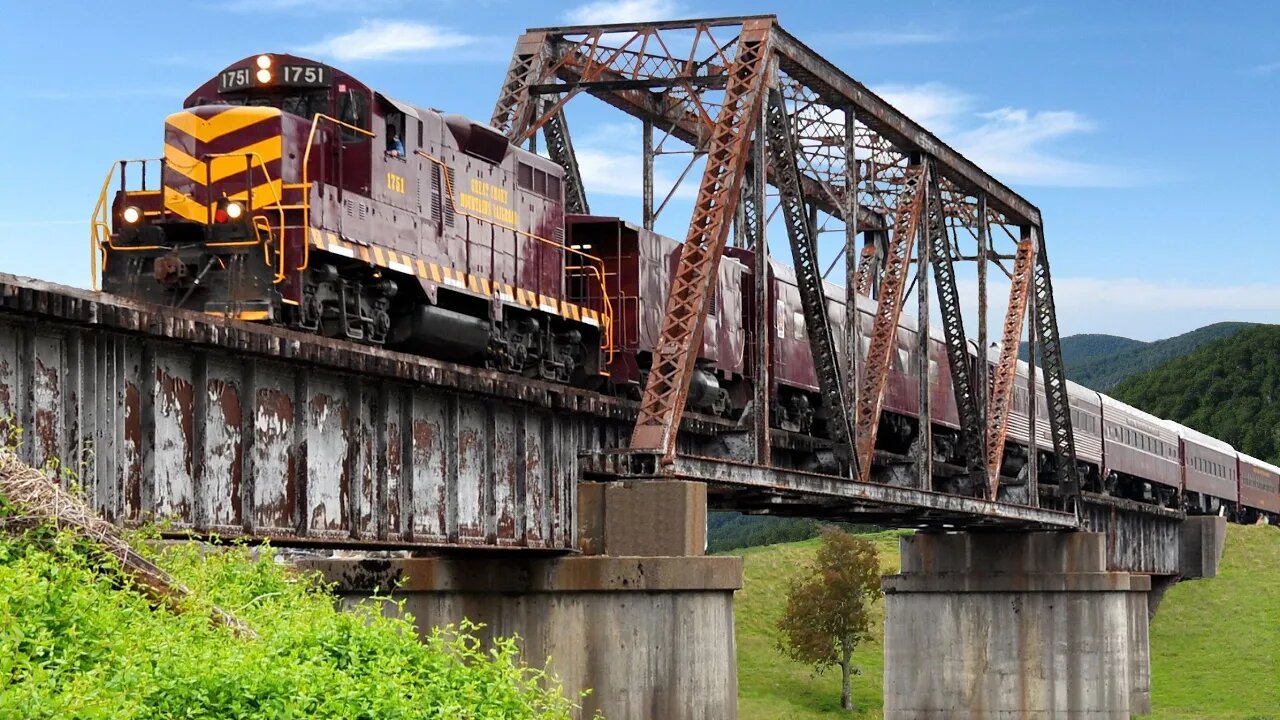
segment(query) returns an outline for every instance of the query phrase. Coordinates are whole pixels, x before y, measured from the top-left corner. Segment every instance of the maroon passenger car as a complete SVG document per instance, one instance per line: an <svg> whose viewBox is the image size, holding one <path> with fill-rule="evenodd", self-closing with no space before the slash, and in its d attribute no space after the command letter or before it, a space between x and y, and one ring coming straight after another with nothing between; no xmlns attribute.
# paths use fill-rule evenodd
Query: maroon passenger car
<svg viewBox="0 0 1280 720"><path fill-rule="evenodd" d="M1239 521L1249 523L1255 522L1264 517L1274 523L1280 518L1280 468L1243 453L1238 453L1239 491Z"/></svg>

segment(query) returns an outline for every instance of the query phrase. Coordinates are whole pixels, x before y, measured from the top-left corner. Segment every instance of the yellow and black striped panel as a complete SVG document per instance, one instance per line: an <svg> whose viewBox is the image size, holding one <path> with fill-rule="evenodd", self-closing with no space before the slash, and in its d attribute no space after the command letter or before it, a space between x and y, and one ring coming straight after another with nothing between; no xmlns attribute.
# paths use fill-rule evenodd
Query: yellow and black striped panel
<svg viewBox="0 0 1280 720"><path fill-rule="evenodd" d="M348 258L356 259L453 288L468 291L486 297L496 297L501 301L560 316L570 320L600 327L602 319L598 311L529 290L492 280L375 245L362 244L345 241L332 232L310 228L310 242L315 248Z"/></svg>
<svg viewBox="0 0 1280 720"><path fill-rule="evenodd" d="M164 197L167 210L194 222L207 222L219 200L224 197L250 205L250 211L277 204L282 196L281 160L283 147L281 132L281 112L278 108L250 106L243 107L199 106L175 113L166 118L165 141Z"/></svg>

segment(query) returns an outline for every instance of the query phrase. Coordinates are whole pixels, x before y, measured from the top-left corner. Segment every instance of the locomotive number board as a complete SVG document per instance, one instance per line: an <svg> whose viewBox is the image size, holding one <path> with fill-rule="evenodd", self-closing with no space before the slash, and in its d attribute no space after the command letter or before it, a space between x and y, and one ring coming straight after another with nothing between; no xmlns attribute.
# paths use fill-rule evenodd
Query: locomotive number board
<svg viewBox="0 0 1280 720"><path fill-rule="evenodd" d="M219 92L237 91L256 86L261 87L283 86L294 87L323 87L328 85L330 80L328 67L319 65L285 65L270 69L268 78L264 80L257 76L258 69L251 67L225 69L219 76Z"/></svg>

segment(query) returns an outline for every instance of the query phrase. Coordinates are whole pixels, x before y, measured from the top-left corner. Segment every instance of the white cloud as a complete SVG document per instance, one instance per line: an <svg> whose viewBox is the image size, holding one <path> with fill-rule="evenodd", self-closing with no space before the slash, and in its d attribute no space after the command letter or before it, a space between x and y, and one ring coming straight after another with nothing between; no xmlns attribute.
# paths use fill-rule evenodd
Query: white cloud
<svg viewBox="0 0 1280 720"><path fill-rule="evenodd" d="M216 6L220 9L244 13L293 12L329 12L348 11L352 8L349 0L230 0L230 2ZM364 0L361 4L361 10L366 13L395 4L397 0Z"/></svg>
<svg viewBox="0 0 1280 720"><path fill-rule="evenodd" d="M1258 75L1268 75L1280 71L1280 61L1276 61L1257 65L1249 69L1250 73Z"/></svg>
<svg viewBox="0 0 1280 720"><path fill-rule="evenodd" d="M681 13L679 5L675 0L599 0L574 7L563 15L567 22L579 25L593 25L638 22L669 19L676 17Z"/></svg>
<svg viewBox="0 0 1280 720"><path fill-rule="evenodd" d="M1069 158L1052 146L1060 140L1095 131L1096 125L1082 114L1066 110L1037 111L1008 107L982 112L975 111L976 99L965 93L937 83L917 85L888 85L876 91L892 104L1002 181L1031 185L1089 187L1111 187L1138 184L1144 179L1134 170Z"/></svg>
<svg viewBox="0 0 1280 720"><path fill-rule="evenodd" d="M954 33L933 31L915 31L867 30L846 32L819 34L816 38L826 44L845 44L855 47L878 47L935 44L951 42L955 39Z"/></svg>
<svg viewBox="0 0 1280 720"><path fill-rule="evenodd" d="M966 94L938 83L926 83L918 85L887 85L876 88L876 92L892 105L923 126L936 134L947 133L954 129L954 124L962 115L972 109L972 98Z"/></svg>
<svg viewBox="0 0 1280 720"><path fill-rule="evenodd" d="M342 61L387 59L393 56L457 48L474 43L478 38L433 25L404 21L373 20L364 22L357 30L331 37L318 43L300 48L301 52L324 56Z"/></svg>
<svg viewBox="0 0 1280 720"><path fill-rule="evenodd" d="M1054 279L1054 295L1060 333L1064 336L1083 333L1106 333L1143 340L1153 340L1174 336L1211 323L1223 321L1244 321L1272 323L1280 316L1280 286L1260 284L1226 285L1202 285L1186 280L1152 280L1132 278L1058 277ZM999 341L1010 283L996 271L990 279L988 325L991 341ZM966 307L965 326L967 334L976 338L976 319L973 307ZM962 298L976 298L976 286L973 280L963 280L960 289Z"/></svg>
<svg viewBox="0 0 1280 720"><path fill-rule="evenodd" d="M634 123L602 123L594 126L590 131L575 139L575 152L581 174L589 196L598 194L637 198L643 196L643 158L639 151L641 143L639 126ZM654 178L655 205L661 201L671 189L690 156L678 155L673 158L659 156L655 159ZM674 194L674 198L696 198L700 174L694 169L686 177Z"/></svg>

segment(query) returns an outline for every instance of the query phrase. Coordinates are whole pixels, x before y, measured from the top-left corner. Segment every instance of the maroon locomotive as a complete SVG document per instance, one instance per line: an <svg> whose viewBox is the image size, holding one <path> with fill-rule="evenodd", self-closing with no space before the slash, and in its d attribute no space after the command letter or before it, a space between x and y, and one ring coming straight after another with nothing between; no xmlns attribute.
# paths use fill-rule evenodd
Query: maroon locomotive
<svg viewBox="0 0 1280 720"><path fill-rule="evenodd" d="M377 92L334 67L289 55L264 53L235 63L195 90L165 123L164 159L118 164L120 189L108 209L105 185L94 226L102 261L102 285L105 291L240 319L269 322L328 336L402 348L563 382L599 374L606 355L608 315L566 302L566 284L594 285L594 297L605 296L600 261L563 245L562 169L544 158L510 144L504 136L479 122L402 103ZM142 187L128 185L130 171Z"/></svg>
<svg viewBox="0 0 1280 720"><path fill-rule="evenodd" d="M236 62L196 89L165 123L163 159L117 163L104 186L93 221L94 255L106 291L147 301L412 352L635 397L642 392L681 244L617 218L564 215L562 169L479 122L398 102L329 65L285 54L263 54ZM1152 416L1069 382L1072 427L1085 489L1205 513L1222 513L1244 520L1280 520L1280 470L1197 432ZM757 372L753 365L759 311L770 331L771 425L789 432L825 435L818 385L793 270L771 262L764 308L754 308L753 253L731 247L722 260L688 397L694 412L737 418L748 410ZM906 316L898 329L878 448L904 456L920 435L918 327ZM1031 459L1044 469L1054 461L1042 382L1037 385L1035 442L1030 442L1028 367L1019 365L1003 465L1009 488L1023 487ZM930 337L927 361L934 452L938 461L962 464L950 368L941 337ZM840 328L848 321L841 289L831 287L828 316ZM858 310L865 354L875 302L867 297ZM994 365L996 355L970 347L970 362ZM108 197L118 172L118 192Z"/></svg>

